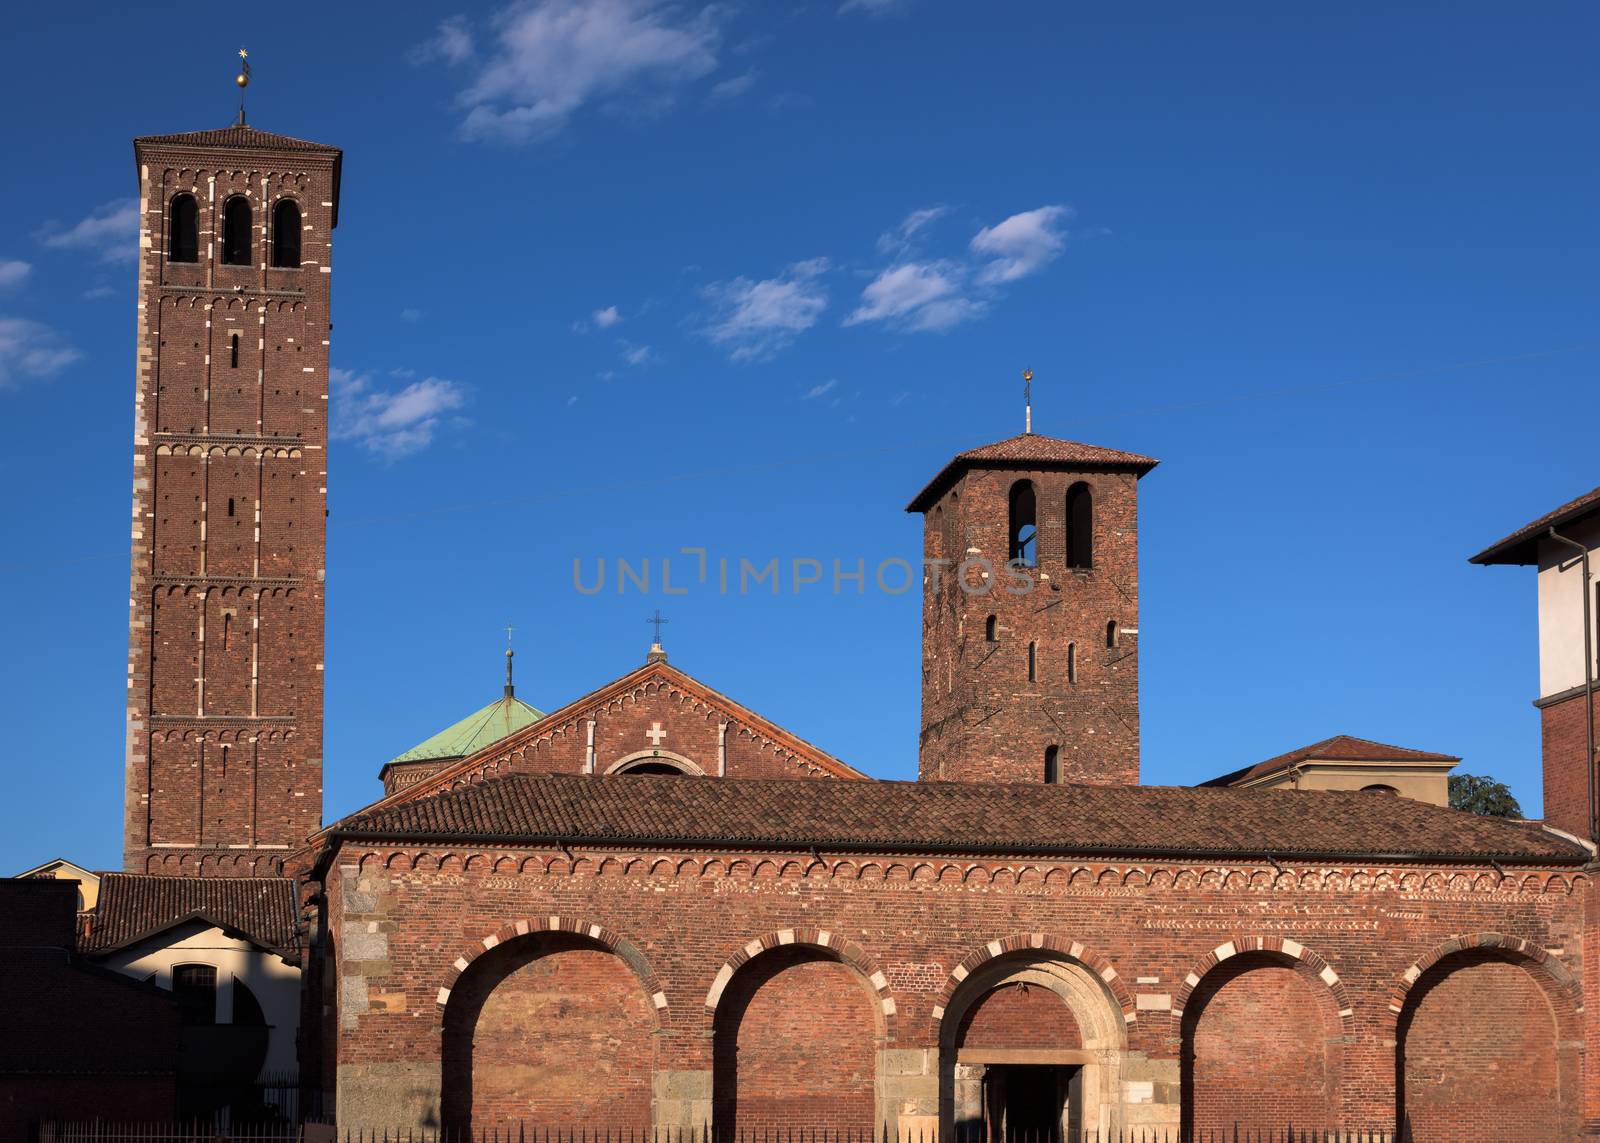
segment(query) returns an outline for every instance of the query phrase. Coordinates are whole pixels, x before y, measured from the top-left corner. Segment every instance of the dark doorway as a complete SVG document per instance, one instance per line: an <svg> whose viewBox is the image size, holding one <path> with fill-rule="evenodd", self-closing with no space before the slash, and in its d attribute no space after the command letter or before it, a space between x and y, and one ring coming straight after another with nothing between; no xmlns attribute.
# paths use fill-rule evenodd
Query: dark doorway
<svg viewBox="0 0 1600 1143"><path fill-rule="evenodd" d="M1052 1143L1063 1140L1076 1140L1081 1132L1081 1065L1034 1065L1006 1064L987 1066L984 1075L984 1138L987 1143Z"/></svg>

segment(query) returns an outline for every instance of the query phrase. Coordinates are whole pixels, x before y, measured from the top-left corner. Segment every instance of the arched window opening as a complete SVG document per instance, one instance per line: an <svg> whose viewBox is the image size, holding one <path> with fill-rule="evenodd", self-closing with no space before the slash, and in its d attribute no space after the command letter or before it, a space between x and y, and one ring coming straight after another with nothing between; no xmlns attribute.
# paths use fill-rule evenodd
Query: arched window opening
<svg viewBox="0 0 1600 1143"><path fill-rule="evenodd" d="M216 970L214 966L198 964L175 965L172 971L173 994L179 1010L181 1024L187 1026L208 1026L216 1023Z"/></svg>
<svg viewBox="0 0 1600 1143"><path fill-rule="evenodd" d="M1045 748L1044 761L1044 783L1049 784L1060 784L1059 755L1059 745L1050 745Z"/></svg>
<svg viewBox="0 0 1600 1143"><path fill-rule="evenodd" d="M1027 678L1029 682L1037 681L1037 646L1036 642L1030 641L1027 650Z"/></svg>
<svg viewBox="0 0 1600 1143"><path fill-rule="evenodd" d="M1078 482L1069 487L1066 498L1066 567L1086 569L1093 567L1093 513L1092 494L1089 484Z"/></svg>
<svg viewBox="0 0 1600 1143"><path fill-rule="evenodd" d="M1390 785L1379 783L1374 783L1361 788L1361 792L1373 793L1389 795L1399 795L1398 789Z"/></svg>
<svg viewBox="0 0 1600 1143"><path fill-rule="evenodd" d="M229 497L227 504L227 516L231 518L235 516L235 498Z"/></svg>
<svg viewBox="0 0 1600 1143"><path fill-rule="evenodd" d="M1067 649L1067 679L1069 683L1075 684L1076 680L1076 648L1075 643L1069 643Z"/></svg>
<svg viewBox="0 0 1600 1143"><path fill-rule="evenodd" d="M274 206L272 218L273 235L272 252L272 266L280 268L298 268L301 264L301 237L302 231L301 212L296 202L290 199L282 199Z"/></svg>
<svg viewBox="0 0 1600 1143"><path fill-rule="evenodd" d="M226 777L227 773L231 747L227 744L223 744L220 749L220 771L222 776Z"/></svg>
<svg viewBox="0 0 1600 1143"><path fill-rule="evenodd" d="M1119 642L1119 626L1116 620L1109 620L1106 626L1106 648L1113 649L1117 647Z"/></svg>
<svg viewBox="0 0 1600 1143"><path fill-rule="evenodd" d="M997 620L995 615L989 615L985 622L985 641L992 643L997 642Z"/></svg>
<svg viewBox="0 0 1600 1143"><path fill-rule="evenodd" d="M226 201L223 212L222 263L230 265L251 265L251 240L252 212L248 200L236 195Z"/></svg>
<svg viewBox="0 0 1600 1143"><path fill-rule="evenodd" d="M180 194L171 201L169 212L168 261L176 263L194 263L198 261L198 210L196 201L192 195Z"/></svg>
<svg viewBox="0 0 1600 1143"><path fill-rule="evenodd" d="M231 335L230 344L230 368L237 368L239 363L239 347L240 341L239 334L235 333Z"/></svg>
<svg viewBox="0 0 1600 1143"><path fill-rule="evenodd" d="M1009 561L1026 567L1036 566L1037 535L1036 516L1036 498L1032 481L1018 480L1011 488L1009 498Z"/></svg>
<svg viewBox="0 0 1600 1143"><path fill-rule="evenodd" d="M223 614L222 643L223 650L229 649L231 635L232 615L226 612ZM224 746L222 750L226 751L228 747Z"/></svg>

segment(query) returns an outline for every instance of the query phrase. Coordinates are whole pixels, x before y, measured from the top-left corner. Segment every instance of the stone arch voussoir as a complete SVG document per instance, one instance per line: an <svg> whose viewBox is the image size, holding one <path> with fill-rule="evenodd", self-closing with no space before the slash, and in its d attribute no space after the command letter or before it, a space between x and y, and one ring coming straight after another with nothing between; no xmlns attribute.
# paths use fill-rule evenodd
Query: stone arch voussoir
<svg viewBox="0 0 1600 1143"><path fill-rule="evenodd" d="M797 927L770 932L754 938L727 959L719 969L705 998L705 1007L709 1021L714 1026L718 1006L727 987L735 975L745 964L771 950L785 946L811 947L829 950L842 962L854 968L874 990L882 1020L886 1042L894 1042L897 1007L888 985L887 977L873 959L857 945L830 931L811 928Z"/></svg>
<svg viewBox="0 0 1600 1143"><path fill-rule="evenodd" d="M1486 932L1456 936L1436 946L1413 962L1391 987L1388 1017L1390 1027L1397 1030L1410 992L1419 979L1438 962L1457 954L1474 952L1519 964L1526 969L1543 985L1551 1000L1558 1002L1557 1019L1561 1026L1570 1027L1574 1012L1582 1006L1579 980L1567 966L1536 943L1505 934Z"/></svg>
<svg viewBox="0 0 1600 1143"><path fill-rule="evenodd" d="M1109 960L1080 942L1044 933L1033 932L1017 934L992 940L963 959L949 975L935 1000L932 1014L936 1033L943 1021L947 1008L958 989L973 972L986 963L998 957L1017 952L1050 952L1062 955L1081 964L1095 974L1110 992L1122 1012L1124 1023L1131 1026L1137 1022L1136 1000Z"/></svg>
<svg viewBox="0 0 1600 1143"><path fill-rule="evenodd" d="M1353 1005L1347 988L1337 972L1318 954L1291 938L1272 936L1243 936L1217 946L1198 961L1189 972L1173 998L1172 1015L1174 1019L1182 1019L1190 997L1206 976L1218 966L1238 956L1253 953L1265 953L1302 968L1321 981L1333 996L1340 1019L1348 1027L1354 1016Z"/></svg>

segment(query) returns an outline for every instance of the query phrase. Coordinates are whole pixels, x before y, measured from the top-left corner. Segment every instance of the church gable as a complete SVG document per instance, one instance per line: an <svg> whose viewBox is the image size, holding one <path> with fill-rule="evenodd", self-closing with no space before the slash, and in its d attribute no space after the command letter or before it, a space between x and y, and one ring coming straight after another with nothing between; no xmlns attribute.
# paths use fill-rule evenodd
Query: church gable
<svg viewBox="0 0 1600 1143"><path fill-rule="evenodd" d="M406 789L398 791L369 808L411 801L486 778L518 773L541 774L673 773L704 777L865 779L862 773L663 661L656 661L578 699Z"/></svg>

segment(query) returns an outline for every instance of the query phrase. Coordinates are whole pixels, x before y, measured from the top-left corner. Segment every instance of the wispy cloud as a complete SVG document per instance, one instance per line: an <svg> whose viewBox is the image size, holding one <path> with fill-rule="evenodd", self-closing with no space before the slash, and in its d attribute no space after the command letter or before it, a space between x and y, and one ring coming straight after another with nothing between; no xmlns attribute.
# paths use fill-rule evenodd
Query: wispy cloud
<svg viewBox="0 0 1600 1143"><path fill-rule="evenodd" d="M623 340L621 344L623 360L631 366L640 366L651 360L652 352L649 345L635 345Z"/></svg>
<svg viewBox="0 0 1600 1143"><path fill-rule="evenodd" d="M753 69L740 75L734 76L714 84L709 92L708 99L712 101L731 100L749 91L756 81L758 73Z"/></svg>
<svg viewBox="0 0 1600 1143"><path fill-rule="evenodd" d="M905 263L884 270L864 288L859 306L845 319L845 326L873 322L886 322L900 328L921 332L944 330L982 313L985 307L983 302L966 296L966 269L958 264L942 261Z"/></svg>
<svg viewBox="0 0 1600 1143"><path fill-rule="evenodd" d="M839 9L840 14L859 12L869 16L885 16L904 10L908 5L907 0L844 0Z"/></svg>
<svg viewBox="0 0 1600 1143"><path fill-rule="evenodd" d="M78 351L64 342L57 332L44 324L27 319L0 316L0 389L9 388L27 379L39 379L51 377L82 356Z"/></svg>
<svg viewBox="0 0 1600 1143"><path fill-rule="evenodd" d="M876 246L881 254L899 256L914 245L920 232L947 213L949 208L942 206L934 206L911 211L899 225L879 236Z"/></svg>
<svg viewBox="0 0 1600 1143"><path fill-rule="evenodd" d="M401 320L411 324L419 321L423 315L419 309L412 307L406 307L401 310L399 314Z"/></svg>
<svg viewBox="0 0 1600 1143"><path fill-rule="evenodd" d="M614 100L619 107L656 110L680 88L716 70L723 12L714 5L687 12L677 6L646 0L520 0L499 12L491 21L492 44L474 78L458 99L466 111L462 129L468 137L521 143L559 133L582 107L599 99ZM432 41L435 58L461 63L474 56L472 32L464 22L446 22Z"/></svg>
<svg viewBox="0 0 1600 1143"><path fill-rule="evenodd" d="M971 241L970 248L975 254L988 260L978 273L978 283L988 285L1006 283L1031 275L1059 256L1066 243L1065 223L1071 215L1069 209L1061 205L1048 205L1029 211L1015 214L992 227L983 228Z"/></svg>
<svg viewBox="0 0 1600 1143"><path fill-rule="evenodd" d="M835 389L838 383L836 378L813 386L803 394L802 400L814 400L824 396Z"/></svg>
<svg viewBox="0 0 1600 1143"><path fill-rule="evenodd" d="M822 278L830 265L825 257L794 263L773 279L753 280L742 277L705 286L703 294L713 305L713 314L704 331L711 342L726 347L733 361L751 361L767 359L789 345L797 335L814 325L826 308L828 295Z"/></svg>
<svg viewBox="0 0 1600 1143"><path fill-rule="evenodd" d="M594 311L591 315L591 320L596 328L607 329L619 323L622 319L618 309L614 304Z"/></svg>
<svg viewBox="0 0 1600 1143"><path fill-rule="evenodd" d="M372 454L391 461L416 453L431 444L446 414L465 405L466 388L458 382L431 377L412 382L395 390L374 383L370 375L337 368L330 370L331 396L331 438L354 441Z"/></svg>
<svg viewBox="0 0 1600 1143"><path fill-rule="evenodd" d="M25 261L0 259L0 289L14 287L21 284L31 273L32 266Z"/></svg>
<svg viewBox="0 0 1600 1143"><path fill-rule="evenodd" d="M99 284L84 290L81 296L85 300L97 300L115 296L119 292L108 284Z"/></svg>
<svg viewBox="0 0 1600 1143"><path fill-rule="evenodd" d="M38 236L46 247L80 250L97 254L104 261L112 262L136 257L138 252L137 238L139 217L137 199L120 199L105 204L69 227L56 221L48 222Z"/></svg>
<svg viewBox="0 0 1600 1143"><path fill-rule="evenodd" d="M441 21L430 39L414 48L411 54L413 62L422 63L441 61L451 65L460 65L474 56L474 41L465 16L457 15Z"/></svg>

